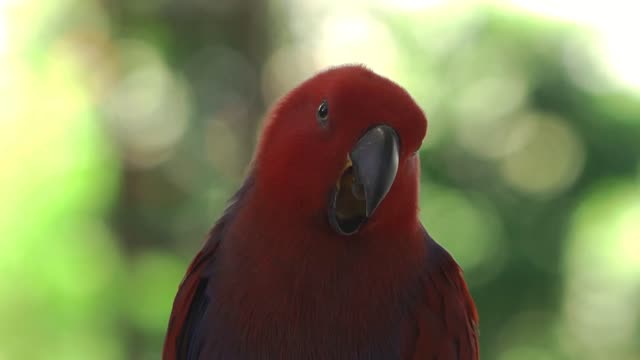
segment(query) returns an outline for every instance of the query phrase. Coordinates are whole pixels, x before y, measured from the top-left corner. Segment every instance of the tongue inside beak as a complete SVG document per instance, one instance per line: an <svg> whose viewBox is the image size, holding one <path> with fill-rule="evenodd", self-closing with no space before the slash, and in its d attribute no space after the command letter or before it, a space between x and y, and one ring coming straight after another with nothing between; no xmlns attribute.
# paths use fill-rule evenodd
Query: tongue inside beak
<svg viewBox="0 0 640 360"><path fill-rule="evenodd" d="M349 158L343 172L336 185L334 192L334 217L335 223L334 227L338 228L340 232L346 235L355 233L366 220L366 203L363 185L361 185L355 175L353 166Z"/></svg>

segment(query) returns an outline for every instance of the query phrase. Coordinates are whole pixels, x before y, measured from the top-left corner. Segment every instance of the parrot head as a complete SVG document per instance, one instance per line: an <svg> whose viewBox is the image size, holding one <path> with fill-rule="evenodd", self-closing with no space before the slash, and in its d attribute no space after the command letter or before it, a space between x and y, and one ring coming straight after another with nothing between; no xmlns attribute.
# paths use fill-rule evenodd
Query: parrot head
<svg viewBox="0 0 640 360"><path fill-rule="evenodd" d="M256 184L264 189L263 193L275 196L267 200L280 207L286 207L290 222L311 221L340 236L354 235L389 224L417 221L417 200L419 169L417 152L426 133L427 120L420 108L405 90L391 81L361 66L349 65L329 69L316 75L303 83L279 101L267 117L255 160Z"/></svg>

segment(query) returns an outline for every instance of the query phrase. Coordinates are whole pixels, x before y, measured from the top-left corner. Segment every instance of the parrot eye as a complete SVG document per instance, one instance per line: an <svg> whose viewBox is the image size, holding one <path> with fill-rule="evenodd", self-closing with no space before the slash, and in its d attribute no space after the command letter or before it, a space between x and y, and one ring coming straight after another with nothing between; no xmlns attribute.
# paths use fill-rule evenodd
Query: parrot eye
<svg viewBox="0 0 640 360"><path fill-rule="evenodd" d="M329 111L328 104L326 100L323 100L320 104L317 110L316 117L317 120L321 127L326 127L326 126L328 122L328 117Z"/></svg>

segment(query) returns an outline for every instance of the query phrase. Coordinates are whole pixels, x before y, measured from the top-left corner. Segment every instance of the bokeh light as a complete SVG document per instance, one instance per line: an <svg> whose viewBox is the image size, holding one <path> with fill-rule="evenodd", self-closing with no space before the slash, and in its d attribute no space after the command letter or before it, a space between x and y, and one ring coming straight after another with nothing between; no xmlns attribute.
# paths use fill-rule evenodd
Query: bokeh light
<svg viewBox="0 0 640 360"><path fill-rule="evenodd" d="M536 114L528 114L522 122L520 135L507 138L515 139L520 143L502 161L501 172L507 183L522 192L534 194L539 196L555 194L571 186L581 173L585 156L583 147L579 139L568 126L566 121L547 116Z"/></svg>
<svg viewBox="0 0 640 360"><path fill-rule="evenodd" d="M617 358L631 358L637 349L637 324L640 318L640 228L640 192L637 181L617 179L608 179L596 185L578 206L573 218L565 261L567 280L565 295L564 314L571 343L576 356L585 359L599 359L605 356L613 356Z"/></svg>
<svg viewBox="0 0 640 360"><path fill-rule="evenodd" d="M428 135L420 151L422 176L419 216L431 235L453 254L462 267L479 310L482 358L503 360L640 359L640 119L640 47L634 36L640 31L634 2L616 1L597 3L520 0L506 1L381 0L327 1L199 1L0 0L0 315L0 359L158 359L175 290L189 262L246 172L266 110L292 87L323 68L344 63L361 63L406 87L429 117Z"/></svg>
<svg viewBox="0 0 640 360"><path fill-rule="evenodd" d="M190 100L183 85L173 75L156 50L144 41L127 40L119 44L120 54L121 79L113 86L105 102L109 125L113 132L116 140L121 143L120 147L124 149L126 158L133 166L141 168L152 167L170 157L175 147L182 137L186 129L189 113Z"/></svg>
<svg viewBox="0 0 640 360"><path fill-rule="evenodd" d="M508 245L504 242L502 225L499 216L489 202L478 194L465 194L450 188L443 188L431 183L424 183L421 195L421 219L427 228L430 235L451 252L466 271L468 279L473 279L473 284L478 285L491 280L499 273L505 260Z"/></svg>

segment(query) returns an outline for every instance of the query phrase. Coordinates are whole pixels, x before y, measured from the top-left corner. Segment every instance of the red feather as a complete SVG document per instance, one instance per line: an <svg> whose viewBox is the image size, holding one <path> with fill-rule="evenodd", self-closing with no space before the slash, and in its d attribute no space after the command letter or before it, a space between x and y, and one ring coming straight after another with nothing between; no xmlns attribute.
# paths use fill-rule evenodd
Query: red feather
<svg viewBox="0 0 640 360"><path fill-rule="evenodd" d="M163 354L163 360L171 360L184 359L186 354L179 358L178 354L187 352L188 340L185 331L189 329L186 323L191 315L194 298L202 281L208 281L208 269L213 262L215 253L228 225L241 205L246 193L253 185L253 177L251 174L231 200L223 215L211 230L203 247L192 261L180 285L174 301L164 345Z"/></svg>
<svg viewBox="0 0 640 360"><path fill-rule="evenodd" d="M478 360L477 313L459 268L450 255L429 237L418 220L419 159L416 155L427 128L426 117L404 89L362 67L346 66L321 73L292 91L270 113L256 155L252 172L227 211L214 227L206 243L189 268L175 299L163 353L163 360L228 359L404 359ZM395 129L401 142L398 171L392 186L376 212L358 232L350 236L339 235L329 225L327 219L327 196L342 172L346 155L362 133L380 121ZM331 125L320 129L315 122L316 105L325 100L329 103Z"/></svg>
<svg viewBox="0 0 640 360"><path fill-rule="evenodd" d="M178 352L178 348L189 312L193 299L201 279L201 274L204 266L213 258L213 254L217 246L217 242L213 242L199 252L189 267L185 276L180 286L174 301L173 308L169 323L163 351L163 359L168 360L175 359Z"/></svg>
<svg viewBox="0 0 640 360"><path fill-rule="evenodd" d="M428 259L428 270L423 280L425 295L424 302L417 312L418 332L414 353L412 360L435 358L444 360L454 359L479 360L478 332L477 334L478 314L462 275L462 271L450 255L430 238L431 255Z"/></svg>

